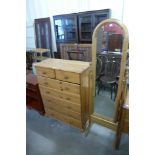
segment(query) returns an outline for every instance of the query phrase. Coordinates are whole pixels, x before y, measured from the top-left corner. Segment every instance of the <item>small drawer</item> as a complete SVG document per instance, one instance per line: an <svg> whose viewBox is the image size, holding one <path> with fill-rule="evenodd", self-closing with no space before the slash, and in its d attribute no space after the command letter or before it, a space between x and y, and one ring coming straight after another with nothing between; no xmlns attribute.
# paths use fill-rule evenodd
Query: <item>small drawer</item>
<svg viewBox="0 0 155 155"><path fill-rule="evenodd" d="M77 73L70 72L58 70L56 70L56 79L69 82L74 83L80 84L80 75Z"/></svg>
<svg viewBox="0 0 155 155"><path fill-rule="evenodd" d="M61 86L64 92L68 92L76 94L80 94L80 85L76 84L74 84L66 82L62 82L62 86Z"/></svg>
<svg viewBox="0 0 155 155"><path fill-rule="evenodd" d="M47 68L37 67L36 66L36 71L37 75L51 78L55 78L55 73L54 69Z"/></svg>
<svg viewBox="0 0 155 155"><path fill-rule="evenodd" d="M60 81L58 80L47 78L48 77L37 76L38 83L41 85L55 89L59 89L60 87Z"/></svg>

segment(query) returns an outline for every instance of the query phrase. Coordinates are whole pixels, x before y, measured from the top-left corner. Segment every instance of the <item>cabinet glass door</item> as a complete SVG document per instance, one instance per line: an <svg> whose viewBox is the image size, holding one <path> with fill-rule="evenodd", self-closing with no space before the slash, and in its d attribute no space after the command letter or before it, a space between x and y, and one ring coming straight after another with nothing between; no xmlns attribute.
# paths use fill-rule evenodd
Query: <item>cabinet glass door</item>
<svg viewBox="0 0 155 155"><path fill-rule="evenodd" d="M65 33L64 31L65 35L65 40L70 41L78 40L77 39L77 32L76 25L76 21L74 20L77 20L73 17L74 18L68 18L64 19L64 23L65 29L64 28Z"/></svg>
<svg viewBox="0 0 155 155"><path fill-rule="evenodd" d="M64 40L64 31L63 20L61 19L56 19L55 22L55 27L56 35L56 39L62 41L60 40Z"/></svg>
<svg viewBox="0 0 155 155"><path fill-rule="evenodd" d="M95 14L94 17L94 24L93 28L94 28L102 21L108 18L108 14L104 13L106 14Z"/></svg>
<svg viewBox="0 0 155 155"><path fill-rule="evenodd" d="M81 17L80 18L80 24L79 22L80 26L79 24L80 30L80 40L83 41L91 41L92 33L92 25L91 16L83 16Z"/></svg>

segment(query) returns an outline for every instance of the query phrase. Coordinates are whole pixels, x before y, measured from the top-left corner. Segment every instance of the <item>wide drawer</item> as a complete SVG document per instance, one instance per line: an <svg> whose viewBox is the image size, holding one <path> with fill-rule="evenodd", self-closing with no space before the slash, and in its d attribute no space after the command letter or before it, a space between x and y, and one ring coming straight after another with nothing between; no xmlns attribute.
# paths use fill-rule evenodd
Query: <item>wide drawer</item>
<svg viewBox="0 0 155 155"><path fill-rule="evenodd" d="M58 90L67 92L71 93L80 94L80 85L76 84L68 83L70 82L65 82L58 80L48 78L40 76L38 76L37 79L38 79L38 83L44 86L49 87L54 89L58 89Z"/></svg>
<svg viewBox="0 0 155 155"><path fill-rule="evenodd" d="M40 85L39 86L41 94L50 95L55 96L53 97L58 97L58 98L66 100L72 102L79 104L81 103L81 101L80 94L74 94L65 92L60 90L59 92L57 89L54 89Z"/></svg>
<svg viewBox="0 0 155 155"><path fill-rule="evenodd" d="M64 107L71 110L75 112L81 113L81 105L80 104L76 104L71 102L62 100L62 99L51 96L46 95L42 95L42 99L43 99L44 106L46 106L46 104L50 104L50 106L54 106L57 105L61 107Z"/></svg>
<svg viewBox="0 0 155 155"><path fill-rule="evenodd" d="M56 79L69 82L74 83L80 84L80 74L76 73L70 72L59 70L55 70L56 74Z"/></svg>
<svg viewBox="0 0 155 155"><path fill-rule="evenodd" d="M37 75L46 77L55 78L55 73L54 69L48 68L39 67L35 67L36 69L36 71Z"/></svg>
<svg viewBox="0 0 155 155"><path fill-rule="evenodd" d="M56 104L56 106L54 103L50 103L45 101L43 101L45 109L45 111L48 110L46 109L53 110L67 116L71 117L80 121L81 121L81 114L77 112L73 111L67 107Z"/></svg>
<svg viewBox="0 0 155 155"><path fill-rule="evenodd" d="M45 111L47 116L56 118L57 119L67 123L76 127L81 128L82 128L82 124L81 121L75 119L62 114L58 112L52 110L46 109Z"/></svg>

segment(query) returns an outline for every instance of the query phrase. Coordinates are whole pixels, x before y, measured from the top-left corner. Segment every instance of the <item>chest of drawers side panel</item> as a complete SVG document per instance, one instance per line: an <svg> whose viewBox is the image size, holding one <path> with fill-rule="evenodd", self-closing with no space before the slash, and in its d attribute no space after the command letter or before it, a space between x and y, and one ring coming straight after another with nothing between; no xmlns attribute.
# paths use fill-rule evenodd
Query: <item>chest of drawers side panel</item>
<svg viewBox="0 0 155 155"><path fill-rule="evenodd" d="M81 74L80 80L81 86L80 84L81 89L80 87L81 95L81 110L82 126L84 130L86 127L86 122L89 121L89 108L90 96L89 92L90 86L90 79L89 75L90 71L90 68L89 68Z"/></svg>

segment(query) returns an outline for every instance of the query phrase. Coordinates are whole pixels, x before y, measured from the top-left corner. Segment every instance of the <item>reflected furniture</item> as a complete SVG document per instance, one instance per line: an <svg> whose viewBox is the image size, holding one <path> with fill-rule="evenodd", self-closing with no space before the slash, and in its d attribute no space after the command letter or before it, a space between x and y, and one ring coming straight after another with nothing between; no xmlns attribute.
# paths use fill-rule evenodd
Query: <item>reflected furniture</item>
<svg viewBox="0 0 155 155"><path fill-rule="evenodd" d="M39 87L43 101L46 116L57 119L73 126L79 128L83 131L86 127L87 126L87 122L89 122L89 117L90 87L90 63L88 62L84 62L71 60L55 59L47 59L35 64L35 65Z"/></svg>
<svg viewBox="0 0 155 155"><path fill-rule="evenodd" d="M29 71L27 75L26 76L26 102L27 108L34 109L39 112L39 113L43 115L45 113L44 108L42 101L42 100L39 89L36 75L34 75L33 76L32 71Z"/></svg>
<svg viewBox="0 0 155 155"><path fill-rule="evenodd" d="M105 88L108 84L110 86L111 94L111 98L112 100L112 95L114 91L116 92L115 90L117 86L115 85L117 85L116 81L117 83L117 78L119 74L120 68L120 63L119 63L114 60L110 61L106 61L105 64L103 73L99 76L99 80L98 84L99 82L98 89L98 95L99 93L101 88Z"/></svg>

